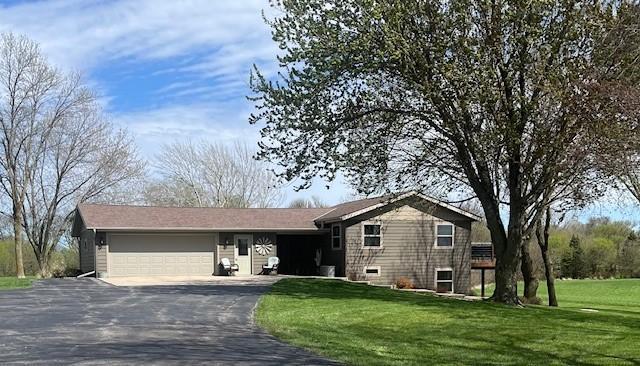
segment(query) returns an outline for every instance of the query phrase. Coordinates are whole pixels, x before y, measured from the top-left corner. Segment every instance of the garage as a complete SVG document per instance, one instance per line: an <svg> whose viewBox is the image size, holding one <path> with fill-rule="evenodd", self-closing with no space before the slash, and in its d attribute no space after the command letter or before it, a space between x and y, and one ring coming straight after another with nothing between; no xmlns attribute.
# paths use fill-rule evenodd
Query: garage
<svg viewBox="0 0 640 366"><path fill-rule="evenodd" d="M212 275L214 271L215 245L215 234L110 234L108 241L108 247L109 253L108 258L109 276L160 276L183 275Z"/></svg>

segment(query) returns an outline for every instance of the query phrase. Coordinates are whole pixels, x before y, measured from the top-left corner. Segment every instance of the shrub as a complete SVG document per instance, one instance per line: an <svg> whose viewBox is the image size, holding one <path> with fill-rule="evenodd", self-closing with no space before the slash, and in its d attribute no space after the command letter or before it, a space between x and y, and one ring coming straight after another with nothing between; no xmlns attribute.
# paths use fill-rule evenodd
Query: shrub
<svg viewBox="0 0 640 366"><path fill-rule="evenodd" d="M51 276L55 278L74 277L82 273L80 270L75 268L70 268L58 267L51 271Z"/></svg>
<svg viewBox="0 0 640 366"><path fill-rule="evenodd" d="M405 277L401 277L397 279L396 283L396 287L399 289L412 289L414 288L414 284L413 283L409 278Z"/></svg>

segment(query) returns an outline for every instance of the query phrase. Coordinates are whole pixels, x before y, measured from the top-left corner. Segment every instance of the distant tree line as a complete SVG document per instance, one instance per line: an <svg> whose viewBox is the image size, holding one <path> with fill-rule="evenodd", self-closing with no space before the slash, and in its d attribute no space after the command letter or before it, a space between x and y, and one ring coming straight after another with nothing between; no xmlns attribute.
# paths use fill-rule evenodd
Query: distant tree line
<svg viewBox="0 0 640 366"><path fill-rule="evenodd" d="M598 278L640 278L640 233L636 225L630 221L618 221L605 217L592 217L584 223L575 220L560 224L556 223L550 226L549 241L549 255L552 265L553 277L567 279ZM532 258L532 266L533 278L545 278L543 258L536 246L530 246L528 255ZM490 241L489 233L482 223L475 223L472 228L472 242L486 242Z"/></svg>
<svg viewBox="0 0 640 366"><path fill-rule="evenodd" d="M579 279L583 278L640 277L640 239L639 234L631 223L623 221L612 221L606 218L594 218L584 224L573 222L567 225L554 228L550 237L552 259L557 265L555 269L555 275L560 278L568 278Z"/></svg>

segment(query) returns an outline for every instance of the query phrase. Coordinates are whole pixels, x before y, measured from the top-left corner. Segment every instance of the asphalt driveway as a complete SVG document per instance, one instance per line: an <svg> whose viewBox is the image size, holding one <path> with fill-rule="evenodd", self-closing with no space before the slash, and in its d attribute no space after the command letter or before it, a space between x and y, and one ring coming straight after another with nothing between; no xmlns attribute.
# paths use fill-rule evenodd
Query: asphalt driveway
<svg viewBox="0 0 640 366"><path fill-rule="evenodd" d="M167 364L325 365L331 362L281 342L259 329L251 319L253 309L260 295L267 291L269 286L264 284L224 284L117 287L92 279L54 279L35 282L33 289L0 291L0 364L13 363L38 364L136 364L140 363Z"/></svg>

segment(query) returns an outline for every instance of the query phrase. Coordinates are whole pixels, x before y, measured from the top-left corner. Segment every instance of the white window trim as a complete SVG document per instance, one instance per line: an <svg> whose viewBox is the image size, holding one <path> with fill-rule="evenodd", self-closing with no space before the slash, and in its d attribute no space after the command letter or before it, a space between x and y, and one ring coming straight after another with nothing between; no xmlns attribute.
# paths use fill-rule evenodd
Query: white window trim
<svg viewBox="0 0 640 366"><path fill-rule="evenodd" d="M445 221L436 221L434 225L434 248L441 249L451 249L455 247L455 232L456 227L453 223ZM438 239L439 235L437 230L439 225L451 225L452 227L452 232L451 236L452 240L452 245L450 246L439 246L438 243ZM442 237L450 237L447 235L442 235Z"/></svg>
<svg viewBox="0 0 640 366"><path fill-rule="evenodd" d="M383 225L381 221L363 221L361 224L361 245L362 249L368 249L372 250L381 249L383 248ZM366 246L365 243L365 225L379 225L380 227L380 235L379 233L380 241L380 245L378 246ZM374 237L376 236L368 235L370 237Z"/></svg>
<svg viewBox="0 0 640 366"><path fill-rule="evenodd" d="M341 224L337 223L333 223L335 224L332 224L330 229L331 231L331 249L335 251L341 250L343 249L342 230ZM333 244L334 238L339 238L339 247L334 247ZM334 236L333 228L335 227L339 227L339 232L338 236Z"/></svg>
<svg viewBox="0 0 640 366"><path fill-rule="evenodd" d="M437 267L436 269L435 267L434 282L434 288L437 292L437 288L438 282L451 282L451 289L452 287L451 293L455 293L455 285L454 283L455 275L454 271L452 267ZM451 271L452 276L452 280L444 280L438 281L438 279L437 275L439 271Z"/></svg>
<svg viewBox="0 0 640 366"><path fill-rule="evenodd" d="M381 275L381 267L379 266L366 266L363 268L363 272L365 276L370 277L380 277ZM371 270L369 269L373 269L377 270L377 274L367 273L367 270Z"/></svg>

